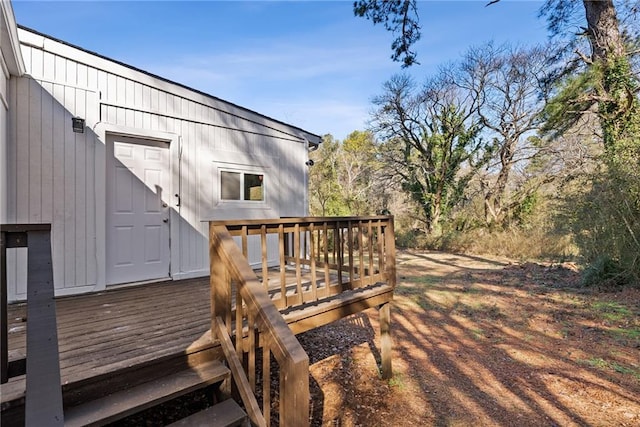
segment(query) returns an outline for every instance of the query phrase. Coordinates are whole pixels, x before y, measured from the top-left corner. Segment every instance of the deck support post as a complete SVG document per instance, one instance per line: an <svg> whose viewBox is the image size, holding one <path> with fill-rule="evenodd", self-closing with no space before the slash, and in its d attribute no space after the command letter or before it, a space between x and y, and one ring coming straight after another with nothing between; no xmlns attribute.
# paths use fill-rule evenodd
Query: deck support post
<svg viewBox="0 0 640 427"><path fill-rule="evenodd" d="M390 303L387 302L379 307L379 320L380 328L381 350L381 374L383 379L389 379L393 376L392 369L392 340L390 328Z"/></svg>

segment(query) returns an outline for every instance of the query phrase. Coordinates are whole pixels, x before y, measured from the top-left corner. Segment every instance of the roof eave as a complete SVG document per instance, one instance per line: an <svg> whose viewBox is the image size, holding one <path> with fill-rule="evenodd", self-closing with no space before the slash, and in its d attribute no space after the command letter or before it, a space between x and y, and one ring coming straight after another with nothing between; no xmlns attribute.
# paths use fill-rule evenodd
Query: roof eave
<svg viewBox="0 0 640 427"><path fill-rule="evenodd" d="M21 76L25 74L25 67L21 52L17 31L17 27L12 6L10 1L0 0L0 23L1 41L0 48L2 52L2 56L10 75Z"/></svg>

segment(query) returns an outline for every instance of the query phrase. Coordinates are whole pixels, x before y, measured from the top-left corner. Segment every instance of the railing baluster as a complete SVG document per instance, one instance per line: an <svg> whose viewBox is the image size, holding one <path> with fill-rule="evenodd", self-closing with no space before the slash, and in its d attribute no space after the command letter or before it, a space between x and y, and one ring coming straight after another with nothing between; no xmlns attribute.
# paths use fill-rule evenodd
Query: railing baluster
<svg viewBox="0 0 640 427"><path fill-rule="evenodd" d="M366 285L365 280L366 275L364 269L364 250L362 221L357 221L358 231L358 246L359 268L358 274L359 282L359 286L361 287Z"/></svg>
<svg viewBox="0 0 640 427"><path fill-rule="evenodd" d="M264 416L267 426L271 426L271 361L270 342L267 342L263 347L262 357L263 385L262 383L263 401L263 412Z"/></svg>
<svg viewBox="0 0 640 427"><path fill-rule="evenodd" d="M236 289L236 299L235 306L236 304L235 317L235 341L236 352L242 361L243 345L243 321L244 317L243 302L242 297L238 289Z"/></svg>
<svg viewBox="0 0 640 427"><path fill-rule="evenodd" d="M323 249L324 260L325 282L325 289L324 296L328 296L330 292L330 277L329 258L328 225L326 221L323 224L323 244L324 248Z"/></svg>
<svg viewBox="0 0 640 427"><path fill-rule="evenodd" d="M311 282L311 286L312 298L314 301L318 299L317 290L316 264L315 241L314 235L315 231L314 223L310 223L309 227L310 251L310 256Z"/></svg>
<svg viewBox="0 0 640 427"><path fill-rule="evenodd" d="M257 332L255 322L255 317L252 311L248 310L247 316L248 334L248 377L251 388L255 395L256 389L256 347L257 349L256 340L256 334Z"/></svg>
<svg viewBox="0 0 640 427"><path fill-rule="evenodd" d="M340 225L338 222L334 222L333 227L334 228L333 233L333 264L340 264L341 257L339 255L340 251L339 247L343 244L340 238Z"/></svg>
<svg viewBox="0 0 640 427"><path fill-rule="evenodd" d="M269 281L268 276L268 262L267 239L267 234L266 225L262 223L261 228L261 247L262 269L262 278L264 289L268 290Z"/></svg>
<svg viewBox="0 0 640 427"><path fill-rule="evenodd" d="M241 232L242 252L245 258L248 259L248 246L247 227L246 225L242 227Z"/></svg>
<svg viewBox="0 0 640 427"><path fill-rule="evenodd" d="M372 220L368 220L368 257L369 265L368 280L368 284L372 284L374 282L373 278L374 274L374 264L373 243L373 239Z"/></svg>
<svg viewBox="0 0 640 427"><path fill-rule="evenodd" d="M354 269L354 256L353 245L354 247L353 225L350 219L347 223L348 247L349 274L349 280L347 285L347 289L351 289L353 286L353 282L355 278Z"/></svg>
<svg viewBox="0 0 640 427"><path fill-rule="evenodd" d="M378 274L380 278L379 280L382 280L382 275L384 271L384 256L383 235L382 226L381 222L378 222L377 227L377 241L378 251L377 255L378 259L378 265L379 269Z"/></svg>
<svg viewBox="0 0 640 427"><path fill-rule="evenodd" d="M301 251L300 232L300 226L297 222L294 227L294 247L295 257L296 285L296 289L297 297L293 299L298 303L302 303L303 301L302 279L301 274L301 262L300 255Z"/></svg>
<svg viewBox="0 0 640 427"><path fill-rule="evenodd" d="M334 250L337 251L337 257L336 262L338 271L337 271L339 291L343 289L342 283L343 279L342 275L343 265L343 254L342 229L337 221L334 225L335 226L334 237Z"/></svg>
<svg viewBox="0 0 640 427"><path fill-rule="evenodd" d="M287 305L286 290L286 282L285 259L285 242L284 225L280 224L278 228L279 238L279 247L280 269L280 278L281 298L280 307L284 307Z"/></svg>

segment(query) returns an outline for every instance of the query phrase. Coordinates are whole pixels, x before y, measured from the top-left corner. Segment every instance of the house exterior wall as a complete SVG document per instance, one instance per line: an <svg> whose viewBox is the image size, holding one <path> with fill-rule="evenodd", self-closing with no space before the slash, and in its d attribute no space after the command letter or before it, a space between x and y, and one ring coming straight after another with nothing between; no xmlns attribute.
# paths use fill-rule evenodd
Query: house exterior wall
<svg viewBox="0 0 640 427"><path fill-rule="evenodd" d="M174 279L208 275L208 219L255 218L307 215L306 188L308 144L321 142L317 136L250 111L30 31L19 29L19 36L27 75L9 80L8 89L7 199L6 220L15 223L52 222L54 277L57 296L105 289L106 195L106 135L114 134L166 141L170 145L172 188L163 198L171 207L171 275ZM265 202L228 202L220 200L218 177L220 170L226 168L255 170L265 174ZM18 254L9 259L8 269L15 285L9 292L10 299L23 299L25 290L22 269L23 257ZM71 126L72 116L86 119L85 133L74 133Z"/></svg>

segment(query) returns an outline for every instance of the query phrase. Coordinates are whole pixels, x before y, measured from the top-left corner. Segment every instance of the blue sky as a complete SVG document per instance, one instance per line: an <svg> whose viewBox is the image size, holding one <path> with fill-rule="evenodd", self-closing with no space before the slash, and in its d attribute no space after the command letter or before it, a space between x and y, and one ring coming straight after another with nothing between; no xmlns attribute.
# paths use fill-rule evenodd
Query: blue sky
<svg viewBox="0 0 640 427"><path fill-rule="evenodd" d="M329 133L341 140L352 131L365 129L372 108L371 99L382 92L382 84L394 74L408 72L418 81L422 81L442 64L455 60L471 46L490 41L527 45L547 41L545 22L536 17L541 1L505 0L486 8L486 0L462 1L420 1L419 8L423 36L416 47L420 64L405 71L390 59L392 35L382 28L352 14L352 1L101 1L43 1L13 0L13 7L18 23L84 48L173 80L317 134Z"/></svg>

